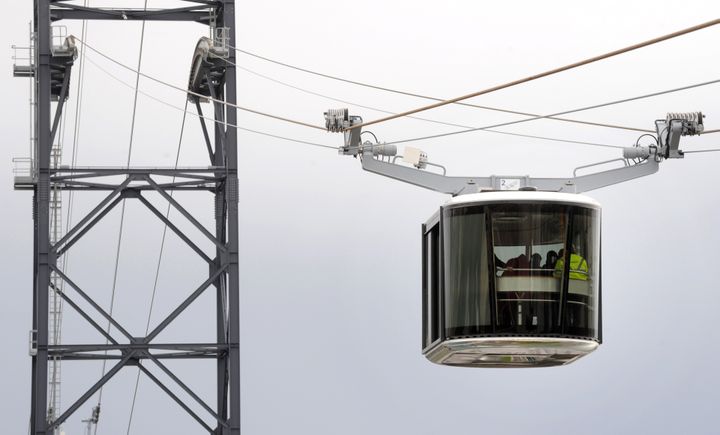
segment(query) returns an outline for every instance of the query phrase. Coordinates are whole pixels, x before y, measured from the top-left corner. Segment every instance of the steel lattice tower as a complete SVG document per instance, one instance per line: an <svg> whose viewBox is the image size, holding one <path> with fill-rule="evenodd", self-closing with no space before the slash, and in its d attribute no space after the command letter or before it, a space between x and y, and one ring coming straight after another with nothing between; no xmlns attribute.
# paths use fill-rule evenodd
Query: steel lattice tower
<svg viewBox="0 0 720 435"><path fill-rule="evenodd" d="M209 434L240 434L238 219L237 136L235 129L225 127L237 125L236 102L235 50L227 50L227 63L197 53L193 60L194 79L190 80L189 91L211 97L214 102L214 142L204 119L200 117L210 158L209 165L183 169L143 167L117 168L88 168L58 167L51 162L52 149L69 89L74 47L53 45L52 23L63 20L174 21L197 22L220 30L230 47L235 47L235 0L187 0L188 6L170 9L128 10L83 7L60 0L34 0L35 58L30 68L16 68L16 76L34 77L36 101L35 113L37 146L29 177L16 177L16 188L33 190L34 231L31 434L50 434L124 367L137 367L193 417ZM131 334L78 285L58 267L58 260L80 239L118 204L126 199L137 199L174 232L209 265L207 279L149 333L141 338ZM70 361L81 360L111 360L111 368L59 416L48 418L48 362L54 358ZM216 322L217 340L212 343L159 343L154 339L209 287L214 287L216 294L216 314L206 316ZM49 344L48 297L50 292L55 292L108 340L109 344ZM108 195L60 239L52 243L50 232L51 192L56 189L83 192L106 191ZM213 409L161 362L169 358L176 359L217 359L217 406ZM211 192L215 199L215 230L209 231L168 193L173 190ZM215 245L214 255L208 255L144 197L144 192L156 192ZM201 406L217 424L211 425L193 411L142 364L152 364L161 370ZM113 325L119 336L110 335L95 319L103 319ZM51 276L60 277L68 291L62 290L51 281ZM92 306L94 312L86 312L78 304L79 299ZM200 111L199 97L190 95L190 99ZM157 180L174 176L170 183ZM57 101L56 110L52 112L51 101ZM120 181L108 183L108 178Z"/></svg>

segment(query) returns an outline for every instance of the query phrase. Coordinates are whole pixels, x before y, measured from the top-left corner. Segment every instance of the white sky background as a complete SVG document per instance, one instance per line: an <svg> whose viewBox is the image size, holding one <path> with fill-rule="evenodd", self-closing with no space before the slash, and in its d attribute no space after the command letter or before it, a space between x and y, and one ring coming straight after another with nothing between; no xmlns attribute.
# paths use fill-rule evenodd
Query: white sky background
<svg viewBox="0 0 720 435"><path fill-rule="evenodd" d="M603 345L594 353L569 366L544 369L461 369L430 364L421 354L420 226L448 197L363 172L358 161L329 150L239 132L243 434L316 434L717 433L716 412L720 399L717 262L720 243L720 204L716 187L720 153L698 154L663 163L657 175L590 193L603 204ZM237 2L237 46L292 64L364 82L442 97L453 97L560 66L716 18L720 7L716 2L548 2L366 1L360 3L316 2ZM6 296L0 310L3 347L0 411L5 433L25 433L29 414L30 376L27 337L31 324L32 242L31 193L12 191L11 158L28 155L28 81L13 78L10 52L0 60L4 79L1 127L4 182L0 187L4 208L1 261ZM718 55L720 25L595 64L474 99L474 103L530 112L551 113L720 78ZM615 150L477 132L416 143L453 175L528 174L535 176L568 176L576 166L620 156ZM133 93L87 62L78 149L78 165L124 165L127 156ZM136 335L143 335L163 227L137 204L128 201L119 270L115 315ZM719 84L571 116L578 119L647 128L668 112L703 110L707 129L720 128ZM104 305L109 303L120 213L117 208L71 252L69 274ZM206 28L189 24L147 23L143 72L185 87L192 50ZM168 166L174 162L182 113L139 96L132 164ZM238 71L238 103L245 106L320 125L323 111L343 104L308 95ZM238 64L274 78L341 99L397 112L426 102L313 77L238 54ZM155 323L204 280L205 267L176 237L168 235L159 281ZM201 433L201 428L148 380L142 378L131 433ZM621 145L634 144L638 133L542 120L507 127L507 131ZM140 23L91 22L87 41L112 57L135 66L139 47ZM128 367L105 388L98 435L125 434L136 371ZM164 340L213 340L214 306L209 292L160 338ZM241 126L337 147L342 137L239 112ZM98 363L63 363L63 404L66 408L101 375ZM7 2L1 33L5 45L25 45L32 2ZM404 118L368 128L385 141L449 131L453 128ZM420 116L478 126L515 119L511 115L447 106ZM210 363L172 364L185 380L214 404L214 366ZM207 158L197 119L188 115L180 165L206 165ZM66 343L95 343L104 341L67 306L63 335ZM212 226L212 204L209 195L178 195L178 199ZM141 89L177 106L184 105L184 94L141 79ZM78 77L75 69L64 140L66 163L70 154ZM684 150L720 147L720 134L682 138ZM63 426L67 435L80 434L97 396ZM101 198L97 195L76 195L75 222ZM88 58L127 82L134 83L134 76L90 53ZM351 112L371 121L383 114L351 107ZM69 32L80 36L80 23L67 23ZM178 2L149 0L149 8ZM141 8L143 1L122 1L122 5Z"/></svg>

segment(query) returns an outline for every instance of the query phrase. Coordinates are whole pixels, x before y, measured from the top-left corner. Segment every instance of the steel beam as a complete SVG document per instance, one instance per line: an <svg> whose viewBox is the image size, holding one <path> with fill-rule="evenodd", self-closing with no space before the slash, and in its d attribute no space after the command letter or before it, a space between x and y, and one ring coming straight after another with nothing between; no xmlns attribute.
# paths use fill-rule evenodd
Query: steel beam
<svg viewBox="0 0 720 435"><path fill-rule="evenodd" d="M184 383L154 355L147 353L146 357L153 361L159 368L189 395L202 407L216 419L221 426L228 427L227 423L208 405Z"/></svg>
<svg viewBox="0 0 720 435"><path fill-rule="evenodd" d="M195 102L203 135L210 160L211 163L215 164L215 155L211 143L207 127L203 113L200 101L196 100Z"/></svg>
<svg viewBox="0 0 720 435"><path fill-rule="evenodd" d="M218 352L227 350L227 345L220 343L158 343L134 341L127 344L64 344L47 346L50 349L56 351L79 352L104 351L125 350L141 350L145 351L154 350L172 350L195 351Z"/></svg>
<svg viewBox="0 0 720 435"><path fill-rule="evenodd" d="M89 389L60 416L49 425L48 429L51 430L60 425L92 396L129 362L134 356L134 352L129 352L124 358L111 369Z"/></svg>
<svg viewBox="0 0 720 435"><path fill-rule="evenodd" d="M138 366L143 373L147 376L177 403L181 407L190 415L202 426L212 435L216 432L195 413L176 395L146 368L140 364Z"/></svg>
<svg viewBox="0 0 720 435"><path fill-rule="evenodd" d="M226 252L226 248L224 244L213 235L183 207L179 203L148 176L144 177L150 185L178 211L187 219L204 235L220 249L224 252Z"/></svg>
<svg viewBox="0 0 720 435"><path fill-rule="evenodd" d="M107 331L96 322L78 305L62 291L55 286L52 282L50 285L61 298L74 309L89 323L99 332L110 342L116 345L120 344L107 332Z"/></svg>
<svg viewBox="0 0 720 435"><path fill-rule="evenodd" d="M58 243L52 248L56 250L57 257L61 256L78 241L116 206L124 199L122 195L117 198L100 212L71 239L66 242L58 251L57 249Z"/></svg>
<svg viewBox="0 0 720 435"><path fill-rule="evenodd" d="M177 227L148 201L144 197L139 195L138 199L159 219L179 237L204 260L209 264L213 264L213 260L211 259Z"/></svg>
<svg viewBox="0 0 720 435"><path fill-rule="evenodd" d="M37 351L33 358L33 417L31 423L31 433L37 435L48 435L47 415L48 367L48 291L50 280L51 253L49 236L50 232L50 172L50 157L52 145L50 127L51 105L51 49L50 6L48 0L34 0L34 30L36 37L36 103L37 173L38 182L35 188L35 239L36 249L35 258L34 299L35 325L37 344Z"/></svg>
<svg viewBox="0 0 720 435"><path fill-rule="evenodd" d="M224 434L239 435L241 431L241 425L240 412L241 408L240 397L240 319L238 254L239 250L238 234L239 228L238 203L238 178L237 129L231 128L226 131L225 140L225 159L227 170L227 179L225 185L225 196L227 208L228 284L228 343L230 347L228 357L229 423L229 430L223 429ZM226 109L228 125L237 125L236 90L235 50L230 50L228 62L225 73L225 94L227 104ZM229 46L236 47L235 0L223 0L222 22L224 27L229 29Z"/></svg>
<svg viewBox="0 0 720 435"><path fill-rule="evenodd" d="M100 8L86 7L78 5L63 4L52 7L51 12L51 17L53 21L66 19L73 20L92 20L147 21L182 21L204 23L209 23L211 16L211 9L199 6L181 8L163 9L128 9Z"/></svg>
<svg viewBox="0 0 720 435"><path fill-rule="evenodd" d="M225 272L225 266L213 274L204 282L189 296L170 314L151 332L145 337L145 342L149 343L186 309L190 304L206 290L221 273Z"/></svg>
<svg viewBox="0 0 720 435"><path fill-rule="evenodd" d="M57 267L52 267L52 271L54 272L71 287L99 313L115 327L119 332L132 341L135 338L127 331L108 313L104 310L76 284L61 271Z"/></svg>

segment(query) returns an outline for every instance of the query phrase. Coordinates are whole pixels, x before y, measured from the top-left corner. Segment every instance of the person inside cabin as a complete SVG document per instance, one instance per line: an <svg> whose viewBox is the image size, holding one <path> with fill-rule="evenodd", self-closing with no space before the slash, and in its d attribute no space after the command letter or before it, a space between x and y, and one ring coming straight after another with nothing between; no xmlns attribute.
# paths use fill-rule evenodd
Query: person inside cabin
<svg viewBox="0 0 720 435"><path fill-rule="evenodd" d="M586 261L576 250L575 245L571 245L569 279L588 281L588 266ZM561 278L563 274L565 266L565 252L562 248L559 252L559 256L556 262L553 276Z"/></svg>
<svg viewBox="0 0 720 435"><path fill-rule="evenodd" d="M541 267L544 269L554 270L558 258L558 254L553 250L550 250L547 254L546 261L544 265Z"/></svg>
<svg viewBox="0 0 720 435"><path fill-rule="evenodd" d="M527 270L530 266L530 262L525 254L520 254L519 256L511 259L507 261L505 270L502 276L510 276L527 275Z"/></svg>
<svg viewBox="0 0 720 435"><path fill-rule="evenodd" d="M531 257L531 269L541 269L542 256L538 253L534 253Z"/></svg>

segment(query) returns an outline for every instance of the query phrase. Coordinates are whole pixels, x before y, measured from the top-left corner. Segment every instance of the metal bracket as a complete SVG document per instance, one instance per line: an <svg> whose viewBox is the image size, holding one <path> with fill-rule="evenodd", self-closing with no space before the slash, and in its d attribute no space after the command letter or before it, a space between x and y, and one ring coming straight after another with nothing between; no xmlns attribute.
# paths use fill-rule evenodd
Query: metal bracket
<svg viewBox="0 0 720 435"><path fill-rule="evenodd" d="M655 120L656 129L658 137L659 148L659 153L665 158L684 158L684 153L678 147L681 136L701 134L704 130L703 119L704 117L701 112L692 112L688 113L668 113L665 120Z"/></svg>
<svg viewBox="0 0 720 435"><path fill-rule="evenodd" d="M376 158L380 156L395 155L397 151L393 145L360 143L361 128L349 129L354 125L361 123L363 118L349 115L347 108L324 112L327 131L344 133L344 144L338 149L341 155L360 156L364 170L428 189L453 195L459 195L491 190L537 190L573 193L581 193L608 186L655 173L659 170L659 163L665 158L683 158L683 153L678 148L680 137L686 135L699 134L703 131L702 116L700 112L685 114L670 113L665 120L655 121L658 134L658 146L643 146L627 147L623 149L623 157L578 167L570 178L532 178L527 175L519 175L479 177L452 177L422 170L429 166L438 166L427 161L427 154L415 148L406 148L403 161L409 163L412 167L395 163L396 158L391 162ZM582 175L577 175L578 170L594 167L620 161L623 166Z"/></svg>
<svg viewBox="0 0 720 435"><path fill-rule="evenodd" d="M38 352L38 348L37 335L38 331L35 329L29 331L29 351L28 349L29 356L36 356Z"/></svg>

